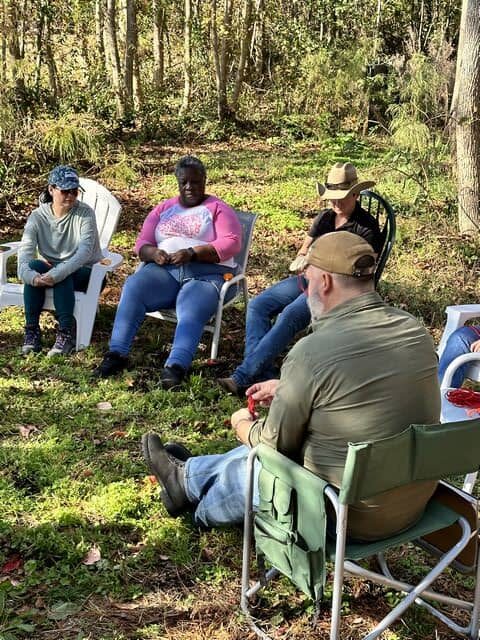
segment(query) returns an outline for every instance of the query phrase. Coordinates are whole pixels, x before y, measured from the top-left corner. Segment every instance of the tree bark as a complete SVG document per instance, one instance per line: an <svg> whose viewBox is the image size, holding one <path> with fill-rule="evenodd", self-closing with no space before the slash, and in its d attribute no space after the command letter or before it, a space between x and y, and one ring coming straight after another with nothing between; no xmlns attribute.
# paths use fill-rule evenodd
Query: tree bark
<svg viewBox="0 0 480 640"><path fill-rule="evenodd" d="M184 70L184 87L182 103L179 114L184 114L189 110L191 101L192 83L191 56L191 36L192 28L191 11L192 9L191 0L184 0L184 7L185 12L184 19L184 58L183 62Z"/></svg>
<svg viewBox="0 0 480 640"><path fill-rule="evenodd" d="M244 0L242 15L242 34L240 44L240 51L233 95L231 101L231 108L232 112L236 112L238 107L238 103L244 79L246 65L251 45L254 19L253 12L253 0Z"/></svg>
<svg viewBox="0 0 480 640"><path fill-rule="evenodd" d="M104 35L105 11L105 0L95 0L95 39L97 52L97 56L103 68L106 67Z"/></svg>
<svg viewBox="0 0 480 640"><path fill-rule="evenodd" d="M458 82L456 134L457 156L458 206L458 219L460 232L471 233L478 232L480 225L480 7L477 0L463 0L462 11L462 28L459 41L456 85Z"/></svg>
<svg viewBox="0 0 480 640"><path fill-rule="evenodd" d="M116 96L118 113L121 118L125 116L124 92L123 91L120 59L116 31L116 0L107 0L107 10L105 28L105 43L107 46L108 58L109 56L112 76L112 81Z"/></svg>
<svg viewBox="0 0 480 640"><path fill-rule="evenodd" d="M133 86L134 64L136 49L136 25L135 4L135 0L126 0L126 26L125 49L124 79L126 110L131 114L133 110Z"/></svg>
<svg viewBox="0 0 480 640"><path fill-rule="evenodd" d="M153 54L154 60L153 81L155 89L160 90L163 88L164 80L164 33L166 17L166 13L165 9L161 4L161 0L152 0L153 20Z"/></svg>

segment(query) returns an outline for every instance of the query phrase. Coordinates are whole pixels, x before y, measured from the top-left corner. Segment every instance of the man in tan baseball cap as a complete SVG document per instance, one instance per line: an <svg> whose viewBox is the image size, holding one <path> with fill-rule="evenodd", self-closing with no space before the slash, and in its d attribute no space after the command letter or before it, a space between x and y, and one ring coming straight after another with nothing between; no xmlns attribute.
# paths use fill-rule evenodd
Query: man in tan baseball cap
<svg viewBox="0 0 480 640"><path fill-rule="evenodd" d="M184 463L172 458L156 434L145 435L143 441L147 462L163 487L161 497L170 513L176 515L186 510L193 510L196 524L212 526L240 523L244 515L245 467L249 448L261 442L302 463L308 469L337 487L341 485L348 444L382 438L401 432L412 423L431 424L438 422L440 407L437 362L432 340L426 329L408 313L385 304L374 289L373 273L376 253L368 242L346 231L339 231L321 236L313 243L307 256L308 302L312 316L312 332L294 345L283 363L280 380L273 379L253 384L245 393L261 405L269 407L268 417L261 419L246 408L236 411L230 419L238 440L245 444L217 456L192 456ZM435 483L428 481L400 487L349 507L349 535L360 540L383 538L408 527L418 519L435 488Z"/></svg>

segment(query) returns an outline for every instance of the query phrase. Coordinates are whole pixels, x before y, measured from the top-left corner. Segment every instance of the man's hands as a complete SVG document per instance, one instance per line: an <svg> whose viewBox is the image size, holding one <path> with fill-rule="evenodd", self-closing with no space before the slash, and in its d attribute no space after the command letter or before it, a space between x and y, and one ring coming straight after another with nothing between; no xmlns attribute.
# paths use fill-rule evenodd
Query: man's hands
<svg viewBox="0 0 480 640"><path fill-rule="evenodd" d="M266 407L270 406L279 383L278 379L274 379L263 382L256 383L246 390L246 396L254 399L257 404ZM258 416L253 416L248 408L242 408L233 413L231 417L231 424L236 433L237 439L244 444L249 445L248 437L250 429L253 423Z"/></svg>
<svg viewBox="0 0 480 640"><path fill-rule="evenodd" d="M248 435L251 427L254 421L251 415L249 410L246 408L242 408L233 413L231 417L231 422L232 426L236 433L237 439L244 444L248 444Z"/></svg>
<svg viewBox="0 0 480 640"><path fill-rule="evenodd" d="M33 280L33 286L38 287L53 287L55 283L53 278L47 273L40 275L35 276Z"/></svg>
<svg viewBox="0 0 480 640"><path fill-rule="evenodd" d="M248 388L245 393L247 397L252 396L256 403L264 407L269 407L275 394L279 383L279 379L272 379L267 381L256 383Z"/></svg>

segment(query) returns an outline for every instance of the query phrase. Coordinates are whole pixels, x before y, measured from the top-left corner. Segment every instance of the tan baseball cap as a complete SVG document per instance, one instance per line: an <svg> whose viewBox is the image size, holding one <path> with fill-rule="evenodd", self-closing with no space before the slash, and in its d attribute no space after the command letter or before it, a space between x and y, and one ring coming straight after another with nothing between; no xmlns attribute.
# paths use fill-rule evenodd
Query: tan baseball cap
<svg viewBox="0 0 480 640"><path fill-rule="evenodd" d="M336 231L321 236L314 241L305 258L306 265L310 264L330 273L340 274L358 277L373 275L375 270L376 255L370 244L358 235L347 231Z"/></svg>

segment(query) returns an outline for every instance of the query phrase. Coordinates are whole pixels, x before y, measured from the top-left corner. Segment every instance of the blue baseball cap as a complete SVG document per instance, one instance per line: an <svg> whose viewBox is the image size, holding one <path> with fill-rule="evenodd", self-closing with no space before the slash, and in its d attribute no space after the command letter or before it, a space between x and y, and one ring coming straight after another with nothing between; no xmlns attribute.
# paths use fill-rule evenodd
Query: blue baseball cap
<svg viewBox="0 0 480 640"><path fill-rule="evenodd" d="M49 185L54 185L61 190L76 189L81 189L79 182L79 176L75 169L69 166L59 165L52 170L49 175L48 182Z"/></svg>

